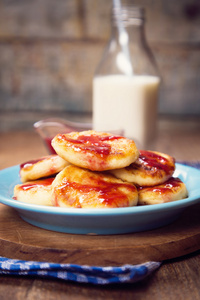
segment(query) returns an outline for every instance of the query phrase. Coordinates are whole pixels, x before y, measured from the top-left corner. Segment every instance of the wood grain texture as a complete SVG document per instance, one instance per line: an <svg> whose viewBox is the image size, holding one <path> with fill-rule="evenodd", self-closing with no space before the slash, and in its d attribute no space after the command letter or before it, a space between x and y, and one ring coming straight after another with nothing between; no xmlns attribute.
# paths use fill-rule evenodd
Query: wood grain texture
<svg viewBox="0 0 200 300"><path fill-rule="evenodd" d="M177 221L170 225L154 230L144 232L110 236L112 235L97 236L99 235L75 235L50 231L38 228L27 223L18 216L15 210L4 205L0 205L0 220L1 224L0 233L0 255L19 259L81 264L106 266L110 265L114 266L131 263L132 264L142 263L146 261L161 261L182 256L200 249L200 221L199 217L200 209L200 205L187 209Z"/></svg>

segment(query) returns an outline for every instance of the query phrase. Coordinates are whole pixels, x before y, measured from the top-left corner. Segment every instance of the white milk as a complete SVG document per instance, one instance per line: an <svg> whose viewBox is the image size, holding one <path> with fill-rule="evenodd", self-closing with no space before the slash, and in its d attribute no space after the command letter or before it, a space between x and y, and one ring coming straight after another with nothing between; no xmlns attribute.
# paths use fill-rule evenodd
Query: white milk
<svg viewBox="0 0 200 300"><path fill-rule="evenodd" d="M160 79L155 76L135 76L113 75L107 75L109 76L95 77L93 83L93 129L99 131L116 131L123 130L124 136L135 140L138 146L144 149L155 137L156 131L157 109L158 90Z"/></svg>

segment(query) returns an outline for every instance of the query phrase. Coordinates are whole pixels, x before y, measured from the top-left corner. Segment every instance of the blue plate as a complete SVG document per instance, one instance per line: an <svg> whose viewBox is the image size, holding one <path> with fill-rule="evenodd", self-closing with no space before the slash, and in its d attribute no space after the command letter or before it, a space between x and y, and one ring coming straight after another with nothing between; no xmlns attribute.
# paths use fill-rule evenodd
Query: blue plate
<svg viewBox="0 0 200 300"><path fill-rule="evenodd" d="M61 232L77 234L119 234L144 231L154 229L169 224L178 218L185 208L197 203L200 202L200 171L192 167L190 167L180 164L176 164L176 170L174 176L179 177L186 185L189 193L189 197L185 199L168 203L133 207L104 209L86 209L50 207L29 204L17 201L12 199L14 185L20 183L19 172L19 166L11 167L0 171L0 202L15 209L23 220L38 227L50 230Z"/></svg>

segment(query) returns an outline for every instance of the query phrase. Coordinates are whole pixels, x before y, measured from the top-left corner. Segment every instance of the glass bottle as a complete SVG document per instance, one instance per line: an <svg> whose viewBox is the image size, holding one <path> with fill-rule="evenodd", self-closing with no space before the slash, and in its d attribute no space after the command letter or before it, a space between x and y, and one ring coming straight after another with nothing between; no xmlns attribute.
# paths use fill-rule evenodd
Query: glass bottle
<svg viewBox="0 0 200 300"><path fill-rule="evenodd" d="M121 132L126 137L134 140L139 148L148 148L152 144L156 136L158 95L160 80L159 73L154 58L146 41L144 27L145 20L144 17L144 9L137 7L123 6L120 8L112 8L112 27L111 36L95 73L93 81L93 128L98 131Z"/></svg>

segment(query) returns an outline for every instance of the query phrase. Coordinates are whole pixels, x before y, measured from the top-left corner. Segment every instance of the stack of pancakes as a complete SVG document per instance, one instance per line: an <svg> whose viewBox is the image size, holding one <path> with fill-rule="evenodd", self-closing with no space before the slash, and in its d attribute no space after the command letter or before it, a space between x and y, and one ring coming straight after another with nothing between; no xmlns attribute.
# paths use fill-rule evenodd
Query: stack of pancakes
<svg viewBox="0 0 200 300"><path fill-rule="evenodd" d="M81 132L72 132L68 134L57 134L52 141L52 145L57 154L43 157L39 159L23 163L20 167L20 175L22 184L16 185L14 189L14 198L19 201L26 202L33 204L78 208L108 208L127 207L139 205L154 204L163 203L182 199L187 197L187 190L185 184L178 178L173 177L175 169L175 160L169 155L157 152L150 151L138 150L133 140L107 133L90 130Z"/></svg>

